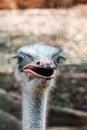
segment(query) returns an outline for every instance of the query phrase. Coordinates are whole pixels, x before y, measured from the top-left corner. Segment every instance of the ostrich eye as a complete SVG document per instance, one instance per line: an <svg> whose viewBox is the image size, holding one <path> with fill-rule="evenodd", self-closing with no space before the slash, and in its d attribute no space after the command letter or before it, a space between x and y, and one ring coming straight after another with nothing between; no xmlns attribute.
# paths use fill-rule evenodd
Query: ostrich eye
<svg viewBox="0 0 87 130"><path fill-rule="evenodd" d="M57 63L61 63L66 59L62 56L58 56L57 59Z"/></svg>
<svg viewBox="0 0 87 130"><path fill-rule="evenodd" d="M22 62L24 58L22 56L18 56L18 63Z"/></svg>
<svg viewBox="0 0 87 130"><path fill-rule="evenodd" d="M64 57L58 54L55 54L53 57L54 62L57 66L58 63L62 63L65 59Z"/></svg>

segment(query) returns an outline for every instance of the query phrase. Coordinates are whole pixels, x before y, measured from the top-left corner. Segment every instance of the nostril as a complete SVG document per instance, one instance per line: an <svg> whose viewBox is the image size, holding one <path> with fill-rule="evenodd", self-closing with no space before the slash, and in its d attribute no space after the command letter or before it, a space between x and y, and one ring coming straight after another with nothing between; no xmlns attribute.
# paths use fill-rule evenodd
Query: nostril
<svg viewBox="0 0 87 130"><path fill-rule="evenodd" d="M38 65L40 65L40 62L35 63Z"/></svg>

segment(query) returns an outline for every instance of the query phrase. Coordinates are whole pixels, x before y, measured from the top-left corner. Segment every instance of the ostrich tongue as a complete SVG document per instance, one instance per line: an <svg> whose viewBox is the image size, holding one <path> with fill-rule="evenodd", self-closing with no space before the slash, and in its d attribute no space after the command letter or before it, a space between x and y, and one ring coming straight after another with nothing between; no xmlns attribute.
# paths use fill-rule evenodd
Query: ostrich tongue
<svg viewBox="0 0 87 130"><path fill-rule="evenodd" d="M54 67L52 68L48 68L37 65L32 64L28 64L24 66L23 69L24 72L29 73L33 76L42 78L49 79L53 78L55 73L56 73L56 68Z"/></svg>

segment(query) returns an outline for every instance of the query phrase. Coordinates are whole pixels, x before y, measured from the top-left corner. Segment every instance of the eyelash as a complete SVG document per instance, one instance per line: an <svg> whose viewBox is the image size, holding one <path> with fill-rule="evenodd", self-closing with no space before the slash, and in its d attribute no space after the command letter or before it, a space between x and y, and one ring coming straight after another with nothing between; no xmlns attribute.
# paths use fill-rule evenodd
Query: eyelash
<svg viewBox="0 0 87 130"><path fill-rule="evenodd" d="M34 59L31 55L27 55L30 60L33 60Z"/></svg>
<svg viewBox="0 0 87 130"><path fill-rule="evenodd" d="M18 59L18 63L22 62L25 58L28 58L32 61L34 58L30 55L25 54L25 56L21 56L23 55L17 57ZM28 57L25 57L26 56Z"/></svg>

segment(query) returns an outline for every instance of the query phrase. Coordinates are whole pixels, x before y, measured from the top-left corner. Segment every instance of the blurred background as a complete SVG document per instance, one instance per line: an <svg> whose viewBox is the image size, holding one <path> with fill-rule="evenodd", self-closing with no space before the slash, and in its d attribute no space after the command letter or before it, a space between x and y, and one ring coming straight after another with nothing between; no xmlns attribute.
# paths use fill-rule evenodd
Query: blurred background
<svg viewBox="0 0 87 130"><path fill-rule="evenodd" d="M64 55L66 59L65 63L58 66L60 73L58 76L56 84L50 95L49 105L48 128L47 130L87 130L87 0L30 0L0 0L0 130L21 130L21 114L22 116L21 109L21 94L18 83L14 79L13 69L17 61L13 58L15 55L18 48L23 45L38 42L42 44L47 43L59 46L63 49L62 55Z"/></svg>

